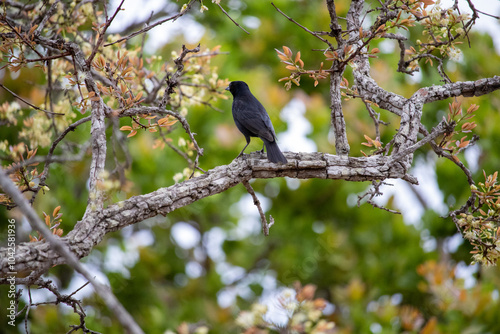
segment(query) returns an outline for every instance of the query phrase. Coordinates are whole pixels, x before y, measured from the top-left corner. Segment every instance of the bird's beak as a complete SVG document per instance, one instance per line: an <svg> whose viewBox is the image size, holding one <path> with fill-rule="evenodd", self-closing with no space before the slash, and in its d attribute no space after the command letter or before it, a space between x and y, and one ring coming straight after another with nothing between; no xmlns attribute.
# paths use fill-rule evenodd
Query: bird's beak
<svg viewBox="0 0 500 334"><path fill-rule="evenodd" d="M228 90L229 92L229 86L224 89L227 90Z"/></svg>

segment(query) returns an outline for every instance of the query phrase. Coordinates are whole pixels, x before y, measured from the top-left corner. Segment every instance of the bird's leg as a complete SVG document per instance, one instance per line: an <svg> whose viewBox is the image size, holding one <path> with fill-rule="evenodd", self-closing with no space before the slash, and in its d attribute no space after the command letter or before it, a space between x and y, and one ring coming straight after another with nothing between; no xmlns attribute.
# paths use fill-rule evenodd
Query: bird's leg
<svg viewBox="0 0 500 334"><path fill-rule="evenodd" d="M250 141L251 140L247 139L247 143L246 145L239 154L236 158L236 159L242 156L244 151L247 147L249 145Z"/></svg>
<svg viewBox="0 0 500 334"><path fill-rule="evenodd" d="M263 146L261 150L260 149L261 159L262 157L262 156L264 153L265 144L263 144Z"/></svg>

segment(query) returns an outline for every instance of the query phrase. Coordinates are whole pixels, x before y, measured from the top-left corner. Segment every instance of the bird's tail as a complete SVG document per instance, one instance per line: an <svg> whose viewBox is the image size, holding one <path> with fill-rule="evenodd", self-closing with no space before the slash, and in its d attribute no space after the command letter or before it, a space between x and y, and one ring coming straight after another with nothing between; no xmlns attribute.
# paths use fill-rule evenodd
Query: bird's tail
<svg viewBox="0 0 500 334"><path fill-rule="evenodd" d="M275 163L280 162L286 164L287 160L281 151L276 142L276 141L271 142L267 140L263 139L264 143L266 147L267 155L269 161Z"/></svg>

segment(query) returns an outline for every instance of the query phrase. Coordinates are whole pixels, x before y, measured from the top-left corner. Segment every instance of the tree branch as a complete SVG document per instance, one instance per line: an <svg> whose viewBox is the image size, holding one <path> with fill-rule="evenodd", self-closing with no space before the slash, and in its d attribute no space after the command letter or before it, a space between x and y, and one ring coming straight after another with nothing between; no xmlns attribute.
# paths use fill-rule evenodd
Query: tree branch
<svg viewBox="0 0 500 334"><path fill-rule="evenodd" d="M303 179L315 178L328 179L340 179L352 181L364 181L383 180L389 178L406 178L409 182L418 183L415 178L406 174L406 170L398 164L386 165L389 158L384 156L356 157L339 156L323 153L298 153L286 152L285 155L290 163L286 165L279 165L269 162L265 156L255 153L236 159L231 164L219 166L198 177L193 178L166 188L161 188L151 193L132 197L127 200L111 205L95 214L85 216L66 237L61 238L78 258L86 257L95 245L101 242L106 234L155 216L160 214L164 215L202 199L225 191L252 178L262 178L287 177ZM38 271L45 272L49 268L66 262L65 258L53 251L48 243L22 243L16 246L15 272ZM7 248L0 248L0 276L6 275L9 270L7 259ZM0 278L0 283L6 284L6 280Z"/></svg>
<svg viewBox="0 0 500 334"><path fill-rule="evenodd" d="M317 33L312 31L306 27L302 25L287 15L278 8L276 6L272 1L271 4L276 10L290 21L298 26L307 32L320 40L325 43L329 46L331 50L334 50L334 48L332 44L329 41L322 37Z"/></svg>
<svg viewBox="0 0 500 334"><path fill-rule="evenodd" d="M85 277L94 287L98 295L100 295L109 308L115 315L123 326L131 333L143 333L141 329L112 293L109 288L99 283L95 279L85 268L79 261L78 257L68 247L65 240L59 238L51 233L51 232L41 220L31 206L0 166L0 186L6 194L8 194L19 207L20 210L27 219L33 229L38 231L42 234L46 241L45 243L32 243L32 245L46 245L45 248L53 255L69 265ZM2 253L2 265L6 264L6 268L10 272L19 272L16 267L17 263L12 266L7 265L7 256ZM46 268L47 271L50 267L50 261L39 263L38 269Z"/></svg>
<svg viewBox="0 0 500 334"><path fill-rule="evenodd" d="M97 29L97 34L98 38L95 44L89 57L87 58L86 63L88 67L89 67L99 48L102 44L106 35L106 31L120 10L125 0L122 0L115 11L115 12L111 18L107 19L101 31L101 29ZM106 6L106 4L103 5Z"/></svg>
<svg viewBox="0 0 500 334"><path fill-rule="evenodd" d="M227 12L220 4L221 3L216 2L216 4L221 10L235 25L241 29L247 34L249 35L250 33L246 30L231 17Z"/></svg>
<svg viewBox="0 0 500 334"><path fill-rule="evenodd" d="M444 100L448 98L462 96L466 97L479 96L487 94L500 89L500 76L493 76L493 77L481 79L474 81L470 81L450 83L439 86L434 86L423 88L419 90L423 103L428 103L441 100Z"/></svg>
<svg viewBox="0 0 500 334"><path fill-rule="evenodd" d="M187 8L183 11L177 14L165 19L159 21L151 25L146 26L142 29L111 43L104 44L104 47L110 46L114 44L129 40L130 39L136 36L144 33L152 29L157 26L162 24L168 21L174 21L188 12L192 5L196 0L190 0L187 4Z"/></svg>
<svg viewBox="0 0 500 334"><path fill-rule="evenodd" d="M262 230L264 235L267 236L269 235L269 230L272 225L274 225L274 219L271 215L270 217L270 221L268 224L263 210L261 206L260 202L249 182L247 180L243 181L242 180L243 186L244 185L248 192L252 197L254 202L254 204L257 208L258 209L261 220Z"/></svg>
<svg viewBox="0 0 500 334"><path fill-rule="evenodd" d="M61 113L57 113L50 111L42 109L34 105L21 97L0 83L0 87L4 89L18 99L36 110L42 111L43 112L47 114L58 115L65 115Z"/></svg>

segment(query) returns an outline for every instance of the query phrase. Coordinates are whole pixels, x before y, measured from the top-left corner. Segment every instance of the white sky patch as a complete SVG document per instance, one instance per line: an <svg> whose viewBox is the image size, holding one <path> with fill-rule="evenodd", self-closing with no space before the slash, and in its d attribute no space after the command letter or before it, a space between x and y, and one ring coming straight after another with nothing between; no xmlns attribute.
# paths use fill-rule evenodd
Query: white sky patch
<svg viewBox="0 0 500 334"><path fill-rule="evenodd" d="M226 262L221 262L216 265L216 270L219 274L221 278L222 283L227 284L225 285L230 285L241 279L245 276L246 272L244 268L237 266L232 265Z"/></svg>
<svg viewBox="0 0 500 334"><path fill-rule="evenodd" d="M287 186L290 190L296 190L300 187L301 181L297 179L288 177L285 177L285 179Z"/></svg>
<svg viewBox="0 0 500 334"><path fill-rule="evenodd" d="M428 229L424 229L420 234L420 238L421 238L420 244L422 248L425 252L432 252L436 250L437 246L437 242L435 238L433 237Z"/></svg>
<svg viewBox="0 0 500 334"><path fill-rule="evenodd" d="M151 30L149 39L146 41L145 48L150 54L162 46L172 41L177 37L182 34L186 44L197 44L201 39L206 31L204 27L193 19L188 15L184 15L174 22L167 22Z"/></svg>
<svg viewBox="0 0 500 334"><path fill-rule="evenodd" d="M255 296L252 291L248 285L237 284L237 285L228 287L221 290L217 293L217 298L219 306L223 308L227 308L235 304L237 296L242 297L242 298L248 300Z"/></svg>
<svg viewBox="0 0 500 334"><path fill-rule="evenodd" d="M492 300L496 302L499 298L500 294L498 290L495 289L492 293L491 298L492 296Z"/></svg>
<svg viewBox="0 0 500 334"><path fill-rule="evenodd" d="M104 263L106 263L106 271L111 272L120 273L123 277L128 278L130 277L130 273L128 269L134 265L137 261L139 257L138 252L132 250L128 251L124 251L120 246L110 244L106 250L106 255Z"/></svg>
<svg viewBox="0 0 500 334"><path fill-rule="evenodd" d="M168 21L152 29L146 33L148 37L145 44L145 48L149 53L153 53L159 48L172 41L182 34L186 44L196 44L200 41L206 30L202 25L196 22L188 13L175 21ZM180 9L179 5L170 1L132 1L128 0L122 6L123 10L117 16L108 29L108 33L116 33L136 22L144 22L149 18L152 12L157 13L164 10L170 13L160 19L152 20L149 24L153 24L158 21L177 14ZM108 15L114 13L121 0L113 0L108 9ZM140 34L139 36L133 38L142 38Z"/></svg>
<svg viewBox="0 0 500 334"><path fill-rule="evenodd" d="M382 206L386 205L387 202L391 196L394 196L394 206L402 213L404 221L409 224L417 225L418 224L423 213L423 209L421 205L417 204L418 200L416 196L409 188L405 181L398 179L390 179L385 181L393 186L389 186L385 185L381 187L382 195L374 198L375 203ZM353 202L357 203L357 197L352 199ZM353 205L350 201L349 204Z"/></svg>
<svg viewBox="0 0 500 334"><path fill-rule="evenodd" d="M142 230L134 232L132 226L124 228L121 232L122 236L128 241L122 246L124 247L112 243L111 241L106 251L104 263L106 263L106 270L109 272L116 272L121 274L125 277L131 277L128 268L133 267L139 259L139 253L138 249L141 247L146 247L152 245L155 239L153 233L149 230Z"/></svg>
<svg viewBox="0 0 500 334"><path fill-rule="evenodd" d="M397 293L391 296L391 303L394 305L400 305L403 300L403 295L401 293Z"/></svg>
<svg viewBox="0 0 500 334"><path fill-rule="evenodd" d="M90 263L81 263L85 268L96 281L106 286L110 286L110 283L106 275L102 273L98 266ZM80 274L75 274L74 278L71 281L67 289L64 290L60 293L68 294L72 293L88 281ZM82 299L87 297L91 295L94 291L91 284L88 284L86 287L75 294L75 298L82 300Z"/></svg>
<svg viewBox="0 0 500 334"><path fill-rule="evenodd" d="M222 246L224 242L227 237L227 232L219 227L215 227L204 233L203 238L203 242L204 248L207 252L209 257L215 262L219 262L225 260L226 256L223 250Z"/></svg>
<svg viewBox="0 0 500 334"><path fill-rule="evenodd" d="M487 32L491 36L492 36L497 53L500 53L500 33L499 35L500 24L498 20L489 16L483 14L479 14L479 18L476 22L476 24L473 29L478 30L482 32ZM484 0L476 0L472 2L474 6L477 10L493 15L498 16L500 15L500 1ZM467 13L471 14L472 13L466 0L459 0L458 2L461 14ZM454 0L442 0L441 2L443 8L448 8L454 4ZM471 41L472 45L473 48L473 41Z"/></svg>
<svg viewBox="0 0 500 334"><path fill-rule="evenodd" d="M287 123L287 130L278 134L277 135L279 145L282 151L305 152L317 152L317 144L306 136L312 132L312 126L305 116L306 106L302 99L295 97L280 111L280 118ZM287 187L291 190L297 190L300 186L301 182L300 180L286 177Z"/></svg>
<svg viewBox="0 0 500 334"><path fill-rule="evenodd" d="M413 72L412 75L409 75L405 76L405 77L411 85L412 83L417 84L421 82L423 78L422 72L420 71L416 71L418 72Z"/></svg>
<svg viewBox="0 0 500 334"><path fill-rule="evenodd" d="M172 226L171 231L171 237L175 243L179 246L184 249L190 249L195 247L200 242L201 238L200 232L194 227L190 224L185 222L178 222Z"/></svg>
<svg viewBox="0 0 500 334"><path fill-rule="evenodd" d="M253 199L250 194L246 194L236 203L231 207L231 214L239 216L246 216L253 215L251 216L259 215L257 208L253 203ZM254 192L261 203L262 211L266 212L270 209L271 203L269 199L258 192Z"/></svg>
<svg viewBox="0 0 500 334"><path fill-rule="evenodd" d="M122 10L117 15L110 26L107 32L113 33L122 30L135 22L143 22L149 18L152 12L156 13L162 11L163 7L169 8L173 16L175 9L179 7L169 1L167 2L163 0L159 1L128 1L126 0L122 6ZM116 9L121 2L121 0L112 0L110 5L108 8L108 17L115 13Z"/></svg>
<svg viewBox="0 0 500 334"><path fill-rule="evenodd" d="M397 42L393 40L387 39L383 39L378 45L379 50L383 53L387 53L386 54L395 52L397 44Z"/></svg>
<svg viewBox="0 0 500 334"><path fill-rule="evenodd" d="M461 244L463 244L464 240L461 234L457 233L456 234L450 237L445 238L444 245L445 252L452 253L452 254L456 252Z"/></svg>
<svg viewBox="0 0 500 334"><path fill-rule="evenodd" d="M195 260L199 262L203 262L206 260L207 256L201 244L194 248L193 252L193 256Z"/></svg>
<svg viewBox="0 0 500 334"><path fill-rule="evenodd" d="M383 329L383 327L378 323L374 323L370 324L370 331L373 333L381 333Z"/></svg>
<svg viewBox="0 0 500 334"><path fill-rule="evenodd" d="M241 197L241 199L230 207L230 211L233 216L238 217L238 222L236 227L229 231L229 238L235 240L240 240L246 238L251 235L255 235L261 233L261 226L260 215L258 209L254 204L252 196L250 194L246 194ZM260 202L262 209L265 213L271 208L271 200L258 192L255 193Z"/></svg>
<svg viewBox="0 0 500 334"><path fill-rule="evenodd" d="M419 181L419 185L414 188L421 196L426 203L427 207L432 209L439 214L444 215L449 211L444 203L444 197L437 182L435 159L425 159L427 160L419 159L417 160L411 172Z"/></svg>
<svg viewBox="0 0 500 334"><path fill-rule="evenodd" d="M287 123L287 131L278 134L278 142L282 151L307 152L317 152L317 147L313 140L306 137L312 132L312 127L309 121L305 117L306 107L303 101L298 98L293 98L282 110L280 114L280 118Z"/></svg>
<svg viewBox="0 0 500 334"><path fill-rule="evenodd" d="M140 247L145 247L149 246L153 244L155 240L154 235L150 230L141 230L139 231L135 231L127 240L127 246L131 247L136 249Z"/></svg>
<svg viewBox="0 0 500 334"><path fill-rule="evenodd" d="M394 185L381 187L383 195L375 198L374 201L379 205L385 205L391 196L394 196L394 203L397 209L401 211L405 222L409 224L417 225L420 221L425 209L428 208L432 209L439 214L443 215L447 213L447 207L444 202L444 197L438 186L435 169L435 161L428 159L426 160L420 159L416 161L415 166L411 169L410 174L416 176L419 182L419 186L414 186L410 185L405 181L399 179L395 180L391 179L386 182ZM417 194L424 200L426 208L422 204L418 199Z"/></svg>
<svg viewBox="0 0 500 334"><path fill-rule="evenodd" d="M464 288L469 289L475 286L477 280L474 276L475 272L476 274L479 269L479 265L478 264L472 265L467 265L463 262L461 262L457 264L456 271L455 273L456 277L464 280Z"/></svg>
<svg viewBox="0 0 500 334"><path fill-rule="evenodd" d="M201 264L195 261L190 261L186 264L185 269L186 274L189 278L193 278L194 279L199 277L203 275L204 273L204 269L201 265Z"/></svg>
<svg viewBox="0 0 500 334"><path fill-rule="evenodd" d="M244 26L249 28L252 29L256 29L260 27L261 23L260 19L258 17L252 16L245 16L244 18L243 16L242 22Z"/></svg>
<svg viewBox="0 0 500 334"><path fill-rule="evenodd" d="M110 286L108 278L102 273L97 265L92 263L81 263L82 265L96 281L106 286ZM84 285L87 281L81 274L75 273L73 276L69 285L66 289L61 289L59 293L69 295ZM31 289L31 295L34 303L50 300L54 300L55 296L49 291L45 289ZM87 284L85 287L73 295L74 298L81 300L90 296L95 292L91 284ZM44 276L44 278L50 279L59 287L59 279L53 275ZM20 298L27 303L29 297L27 293L23 293Z"/></svg>
<svg viewBox="0 0 500 334"><path fill-rule="evenodd" d="M272 293L274 293L277 287L277 281L274 272L266 270L259 270L259 271L250 273L240 279L237 283L228 286L220 290L217 295L218 303L220 307L225 308L232 306L236 302L236 298L240 297L247 300L252 300L255 296L250 287L251 284L258 284L262 286L263 290L261 296L268 296ZM218 266L217 271L226 269L233 266L229 264ZM261 301L263 297L260 298Z"/></svg>
<svg viewBox="0 0 500 334"><path fill-rule="evenodd" d="M479 167L479 159L481 155L482 151L480 147L477 145L475 145L468 148L464 151L464 156L468 166L472 173L474 173L478 171Z"/></svg>

